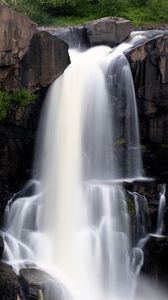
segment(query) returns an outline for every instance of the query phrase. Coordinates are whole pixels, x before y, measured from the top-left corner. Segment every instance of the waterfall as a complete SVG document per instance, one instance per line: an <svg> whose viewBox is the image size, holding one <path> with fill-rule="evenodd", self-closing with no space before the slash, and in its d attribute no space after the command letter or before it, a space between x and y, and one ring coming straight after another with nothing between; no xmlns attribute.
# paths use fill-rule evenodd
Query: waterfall
<svg viewBox="0 0 168 300"><path fill-rule="evenodd" d="M164 215L166 207L166 199L165 195L166 191L166 186L164 183L161 187L161 189L159 203L158 215L157 222L157 227L156 234L162 234L163 230Z"/></svg>
<svg viewBox="0 0 168 300"><path fill-rule="evenodd" d="M39 153L39 167L40 180L32 181L25 189L24 194L10 202L6 212L7 216L4 232L5 246L4 259L13 265L17 273L21 267L36 264L56 276L69 289L70 299L87 299L96 300L108 299L112 300L135 299L137 275L143 261L143 254L141 250L134 249L131 255L130 228L130 223L125 193L122 187L122 180L129 180L141 177L143 173L140 152L138 121L135 94L130 68L123 51L128 48L130 44L124 44L114 49L103 46L94 48L82 53L77 53L74 60L61 77L52 84L43 112L46 116L41 128L43 138ZM55 293L50 290L46 299L55 300ZM65 299L69 299L66 293Z"/></svg>

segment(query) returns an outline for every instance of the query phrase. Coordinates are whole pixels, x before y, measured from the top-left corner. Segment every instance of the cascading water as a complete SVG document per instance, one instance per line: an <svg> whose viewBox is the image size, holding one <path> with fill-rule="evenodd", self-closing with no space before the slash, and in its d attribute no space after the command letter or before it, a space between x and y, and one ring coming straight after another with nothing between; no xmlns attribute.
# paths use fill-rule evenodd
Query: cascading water
<svg viewBox="0 0 168 300"><path fill-rule="evenodd" d="M161 188L159 203L158 217L157 221L157 225L156 234L162 234L163 230L164 212L165 214L166 204L166 199L165 195L166 191L166 186L164 183Z"/></svg>
<svg viewBox="0 0 168 300"><path fill-rule="evenodd" d="M40 156L41 165L40 172L40 182L33 182L36 187L32 197L21 197L9 204L8 208L6 225L4 233L5 245L4 259L15 266L16 271L26 265L37 264L53 274L63 282L74 299L90 299L94 300L103 299L135 299L136 285L136 278L143 260L142 251L134 251L132 266L131 266L129 253L131 249L129 233L129 218L124 191L121 186L121 179L126 179L142 177L142 171L139 142L138 122L134 89L129 65L123 53L130 45L124 44L115 50L105 47L97 47L84 53L77 54L77 57L64 73L51 87L45 112L47 116L45 126L42 127L44 137L42 149ZM54 293L49 292L47 300L55 300Z"/></svg>

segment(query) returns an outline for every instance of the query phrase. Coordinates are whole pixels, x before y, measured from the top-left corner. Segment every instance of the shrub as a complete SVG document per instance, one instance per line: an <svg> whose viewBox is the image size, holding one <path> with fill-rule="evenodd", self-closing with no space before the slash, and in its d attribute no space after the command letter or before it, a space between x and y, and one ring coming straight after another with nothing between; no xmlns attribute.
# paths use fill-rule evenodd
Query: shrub
<svg viewBox="0 0 168 300"><path fill-rule="evenodd" d="M24 107L33 102L37 99L37 97L36 95L25 90L20 90L22 91L17 91L13 93L7 93L3 91L0 91L0 120L4 119L6 116L9 109L17 106L22 107Z"/></svg>

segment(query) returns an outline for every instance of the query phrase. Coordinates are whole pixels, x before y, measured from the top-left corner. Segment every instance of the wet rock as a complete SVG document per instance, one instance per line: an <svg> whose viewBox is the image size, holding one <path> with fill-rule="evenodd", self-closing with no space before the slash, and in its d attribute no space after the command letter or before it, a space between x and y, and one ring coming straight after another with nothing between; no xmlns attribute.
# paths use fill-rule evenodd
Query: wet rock
<svg viewBox="0 0 168 300"><path fill-rule="evenodd" d="M85 27L86 27L88 40L90 46L93 46L103 44L108 45L112 47L117 45L123 42L129 35L132 29L132 25L131 25L130 21L122 18L111 17L108 17L96 20L95 20L86 24Z"/></svg>
<svg viewBox="0 0 168 300"><path fill-rule="evenodd" d="M46 31L50 33L55 36L64 41L68 44L70 48L85 48L87 45L87 37L86 30L84 26L73 26L69 27L39 27L38 30Z"/></svg>
<svg viewBox="0 0 168 300"><path fill-rule="evenodd" d="M152 177L159 178L164 180L168 179L167 167L168 161L168 134L167 130L168 124L168 53L168 35L167 31L163 31L154 31L147 33L147 39L139 44L132 49L128 50L126 54L131 66L135 87L140 124L140 133L145 171L145 175Z"/></svg>
<svg viewBox="0 0 168 300"><path fill-rule="evenodd" d="M26 300L40 300L42 299L47 300L51 299L60 300L66 299L68 291L55 279L45 272L39 269L35 268L26 268L20 270L20 281L24 294Z"/></svg>
<svg viewBox="0 0 168 300"><path fill-rule="evenodd" d="M20 282L26 299L35 299L39 300L40 299L44 299L44 289L46 285L49 281L50 280L50 276L46 273L39 269L31 268L20 269Z"/></svg>
<svg viewBox="0 0 168 300"><path fill-rule="evenodd" d="M7 300L20 300L21 298L20 285L17 276L14 272L11 266L8 265L2 262L0 262L0 299Z"/></svg>
<svg viewBox="0 0 168 300"><path fill-rule="evenodd" d="M2 236L0 234L0 261L2 258L2 256L4 248L4 241Z"/></svg>
<svg viewBox="0 0 168 300"><path fill-rule="evenodd" d="M166 288L167 287L168 277L168 262L167 258L168 248L168 237L166 236L156 237L158 236L150 236L144 247L144 263L141 270L141 273L147 276L158 286L163 284Z"/></svg>
<svg viewBox="0 0 168 300"><path fill-rule="evenodd" d="M146 198L148 204L148 208L146 210L146 216L145 220L146 224L146 231L151 233L155 233L157 228L158 209L159 207L160 193L162 189L162 183L152 180L146 180L148 181L142 180L144 181L124 182L124 187L128 192L135 193ZM165 222L164 230L164 234L168 234L168 228L166 220L166 213L165 211L164 224ZM134 219L134 214L133 217Z"/></svg>
<svg viewBox="0 0 168 300"><path fill-rule="evenodd" d="M0 173L0 187L1 191L0 200L0 223L2 223L2 217L6 205L8 200L12 197L13 193L17 192L22 188L24 183L32 176L33 155L34 153L36 133L41 109L43 101L44 100L40 99L39 100L21 109L20 117L19 119L16 117L17 113L17 108L10 111L5 119L0 121L0 166L1 164Z"/></svg>

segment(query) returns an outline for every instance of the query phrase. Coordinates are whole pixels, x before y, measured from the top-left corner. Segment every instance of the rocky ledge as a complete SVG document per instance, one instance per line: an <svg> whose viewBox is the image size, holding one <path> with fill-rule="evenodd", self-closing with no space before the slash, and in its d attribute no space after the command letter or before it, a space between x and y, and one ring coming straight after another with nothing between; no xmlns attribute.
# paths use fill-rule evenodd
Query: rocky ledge
<svg viewBox="0 0 168 300"><path fill-rule="evenodd" d="M132 29L132 26L130 21L123 18L111 17L107 17L99 19L89 22L82 26L75 26L62 28L52 27L39 27L38 30L49 31L52 35L56 36L64 41L72 48L78 47L82 48L86 47L90 47L98 45L107 45L113 47L123 42L129 35Z"/></svg>

